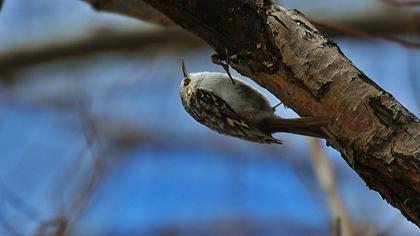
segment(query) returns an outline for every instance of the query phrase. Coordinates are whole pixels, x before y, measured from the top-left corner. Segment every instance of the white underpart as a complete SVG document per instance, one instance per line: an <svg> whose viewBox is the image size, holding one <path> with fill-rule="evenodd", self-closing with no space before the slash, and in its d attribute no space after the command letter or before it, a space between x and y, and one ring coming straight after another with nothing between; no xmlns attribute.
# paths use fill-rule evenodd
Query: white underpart
<svg viewBox="0 0 420 236"><path fill-rule="evenodd" d="M193 73L189 74L189 78L191 81L189 85L185 87L181 85L181 93L188 94L188 90L204 89L212 92L224 100L235 111L240 115L250 121L255 121L257 122L263 118L275 116L274 112L267 99L258 91L243 81L234 78L235 82L234 84L227 75L227 74L215 72L202 72L198 73ZM248 88L248 90L244 91L244 86Z"/></svg>

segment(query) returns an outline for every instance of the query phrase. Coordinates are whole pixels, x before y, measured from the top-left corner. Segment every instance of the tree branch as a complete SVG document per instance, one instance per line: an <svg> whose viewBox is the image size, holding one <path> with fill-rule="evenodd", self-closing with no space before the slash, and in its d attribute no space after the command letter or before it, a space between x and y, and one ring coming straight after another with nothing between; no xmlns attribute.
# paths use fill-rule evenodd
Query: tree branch
<svg viewBox="0 0 420 236"><path fill-rule="evenodd" d="M343 158L364 180L368 186L378 192L391 204L399 209L405 217L420 226L420 121L388 93L378 86L353 64L340 50L333 41L326 39L299 11L287 9L261 0L217 0L211 1L189 0L144 0L149 4L163 13L180 26L198 35L214 48L219 55L225 55L225 49L229 52L231 65L240 73L252 79L272 93L286 105L302 116L329 117L332 121L324 130L329 133L328 143L341 153ZM134 3L129 0L119 2Z"/></svg>
<svg viewBox="0 0 420 236"><path fill-rule="evenodd" d="M34 65L45 62L54 61L65 58L85 56L90 54L99 53L107 51L130 51L148 48L155 46L157 47L169 42L178 45L178 48L188 48L200 46L204 44L201 40L188 33L182 32L180 30L171 28L153 28L134 31L98 31L87 37L79 38L72 40L53 42L48 42L47 44L15 49L10 49L7 51L0 53L0 75L8 74L25 67ZM13 78L0 76L0 80L9 80Z"/></svg>
<svg viewBox="0 0 420 236"><path fill-rule="evenodd" d="M149 22L155 23L161 25L175 25L173 21L157 10L149 5L145 3L141 0L127 0L123 1L115 0L83 0L92 5L93 8L99 11L114 12L133 17Z"/></svg>
<svg viewBox="0 0 420 236"><path fill-rule="evenodd" d="M406 25L410 25L419 20L417 15L406 11L396 10L381 10L380 13L363 14L356 14L353 12L349 12L338 18L331 19L334 23L316 20L316 16L308 20L317 27L324 34L329 36L334 35L340 35L364 38L380 39L399 44L406 47L420 48L420 44L418 42L397 37L392 35L410 33L411 28ZM118 13L134 17L142 20L148 22L166 26L175 25L174 22L162 13L144 3L144 0L126 0L122 1L116 0L84 0L92 5L96 10L101 11ZM350 20L348 15L354 16ZM385 1L394 1L392 0L382 0Z"/></svg>
<svg viewBox="0 0 420 236"><path fill-rule="evenodd" d="M332 219L336 229L335 232L340 232L335 235L349 236L354 235L350 217L345 208L336 187L336 178L333 169L326 156L324 151L322 149L319 139L309 138L309 144L311 156L311 160L312 164L318 183L323 191L325 195L331 213Z"/></svg>
<svg viewBox="0 0 420 236"><path fill-rule="evenodd" d="M418 6L420 5L420 1L418 0L381 0L384 2L395 6L402 7L413 7Z"/></svg>

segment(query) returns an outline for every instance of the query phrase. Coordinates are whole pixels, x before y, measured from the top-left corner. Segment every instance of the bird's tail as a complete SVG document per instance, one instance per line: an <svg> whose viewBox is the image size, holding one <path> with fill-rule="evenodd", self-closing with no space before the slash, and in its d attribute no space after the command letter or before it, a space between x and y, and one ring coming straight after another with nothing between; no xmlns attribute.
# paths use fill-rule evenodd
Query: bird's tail
<svg viewBox="0 0 420 236"><path fill-rule="evenodd" d="M265 130L271 133L282 132L290 133L307 136L322 138L326 138L325 133L320 128L328 122L328 119L323 119L311 117L294 118L290 119L285 119L278 117L274 117L272 118L267 118L263 119L262 123L264 126L264 130Z"/></svg>

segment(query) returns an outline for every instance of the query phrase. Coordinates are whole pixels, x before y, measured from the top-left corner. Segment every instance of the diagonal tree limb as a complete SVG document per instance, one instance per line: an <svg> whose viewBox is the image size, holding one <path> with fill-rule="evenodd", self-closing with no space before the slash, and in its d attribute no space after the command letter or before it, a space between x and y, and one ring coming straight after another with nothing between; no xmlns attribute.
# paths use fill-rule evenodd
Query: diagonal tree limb
<svg viewBox="0 0 420 236"><path fill-rule="evenodd" d="M179 28L168 27L160 28L155 27L150 29L116 31L104 30L97 30L87 37L62 40L61 41L53 40L41 45L24 46L18 49L8 49L0 53L0 80L11 82L16 77L7 75L12 74L16 71L26 67L46 62L59 60L70 57L79 57L102 52L120 50L131 51L169 42L178 45L190 47L201 46L202 41ZM103 11L120 12L146 21L168 26L175 25L172 21L161 13L138 0L131 3L123 3L126 1L110 0L84 0L96 6L97 10ZM413 41L398 38L389 34L393 34L392 30L385 35L378 35L368 29L352 28L345 26L335 24L320 22L310 18L311 23L320 28L321 32L331 35L338 35L351 36L363 38L375 38L382 39L397 43L406 47L416 48L420 48L420 44ZM396 19L401 25L406 21ZM416 22L416 17L412 17L412 21ZM163 17L168 19L162 22ZM390 25L385 22L381 24ZM413 33L416 28L413 26ZM138 2L140 2L136 5L132 5Z"/></svg>
<svg viewBox="0 0 420 236"><path fill-rule="evenodd" d="M410 33L406 25L410 24L419 20L419 15L396 10L393 11L389 10L378 15L372 14L366 19L366 15L361 15L350 21L344 16L340 19L333 20L338 21L333 24L329 22L322 22L311 18L309 21L317 27L323 33L329 35L334 34L366 38L380 39L399 44L406 47L416 48L420 48L420 43L394 36L396 34L403 34ZM101 11L118 13L134 17L142 20L148 22L166 26L176 25L173 21L153 7L145 4L143 0L84 0L92 5L94 9Z"/></svg>
<svg viewBox="0 0 420 236"><path fill-rule="evenodd" d="M231 66L244 75L249 77L271 92L285 104L302 116L327 117L333 121L324 129L330 134L327 143L340 152L345 161L355 170L371 189L376 191L393 206L399 209L407 219L420 226L420 121L398 102L395 98L373 82L344 55L333 41L327 39L298 11L284 8L263 0L216 0L212 1L192 0L145 0L149 4L159 10L180 26L198 35L214 48L219 55L224 55L225 49L229 51ZM135 8L135 0L120 0L119 2L133 3Z"/></svg>

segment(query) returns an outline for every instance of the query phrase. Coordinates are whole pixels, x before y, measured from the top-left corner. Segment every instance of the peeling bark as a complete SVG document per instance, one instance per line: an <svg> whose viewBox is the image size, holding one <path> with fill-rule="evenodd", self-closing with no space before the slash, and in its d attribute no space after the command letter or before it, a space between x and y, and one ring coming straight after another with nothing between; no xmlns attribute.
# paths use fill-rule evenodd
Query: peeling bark
<svg viewBox="0 0 420 236"><path fill-rule="evenodd" d="M300 12L274 5L270 1L256 0L217 0L211 1L189 0L144 0L149 4L163 13L177 24L199 36L215 49L222 60L228 50L231 66L245 76L249 77L271 92L285 104L302 116L323 117L331 118L332 122L324 128L330 135L326 143L341 152L343 158L363 179L370 188L376 191L393 206L399 209L407 219L420 226L420 121L388 93L378 86L353 64L340 50L334 42L324 37Z"/></svg>

